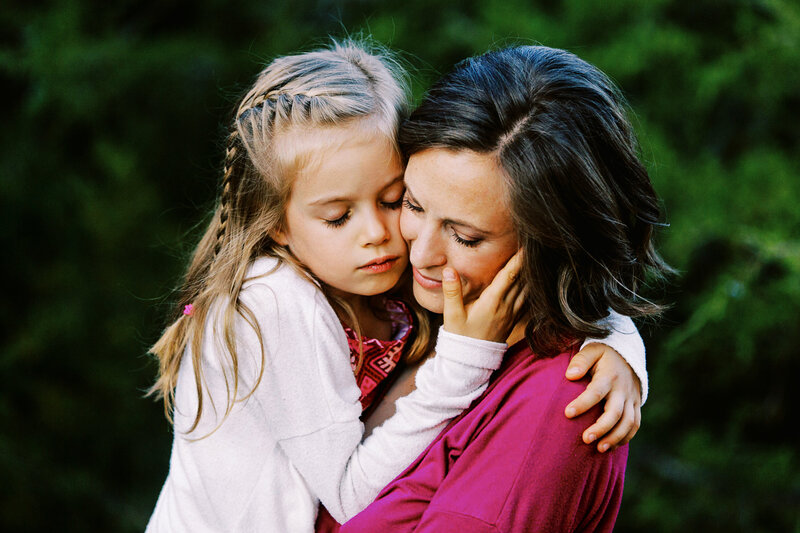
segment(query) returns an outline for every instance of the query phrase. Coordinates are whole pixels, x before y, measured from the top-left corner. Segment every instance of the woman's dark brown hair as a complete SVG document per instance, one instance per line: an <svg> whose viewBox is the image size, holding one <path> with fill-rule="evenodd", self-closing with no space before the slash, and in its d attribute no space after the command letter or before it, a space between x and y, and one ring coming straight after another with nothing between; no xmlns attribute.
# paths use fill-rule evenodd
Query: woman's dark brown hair
<svg viewBox="0 0 800 533"><path fill-rule="evenodd" d="M405 158L430 147L494 154L506 177L506 201L526 260L521 275L528 291L526 337L535 351L543 355L556 353L579 338L606 336L602 321L610 308L633 317L657 314L662 308L638 294L646 277L657 278L671 270L655 252L652 240L654 228L660 225L660 206L646 170L638 158L636 140L625 114L625 103L617 88L602 72L569 52L538 46L520 46L492 52L465 60L431 88L421 104L401 126L399 141Z"/></svg>

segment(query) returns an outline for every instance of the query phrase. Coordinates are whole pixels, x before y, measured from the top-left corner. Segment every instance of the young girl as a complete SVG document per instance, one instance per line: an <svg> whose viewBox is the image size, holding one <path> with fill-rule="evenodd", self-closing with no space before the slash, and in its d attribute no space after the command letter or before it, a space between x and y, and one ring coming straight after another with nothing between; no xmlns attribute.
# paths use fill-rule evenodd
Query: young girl
<svg viewBox="0 0 800 533"><path fill-rule="evenodd" d="M169 473L147 531L312 531L319 501L342 523L362 509L431 442L449 420L461 412L484 390L489 376L501 363L506 338L522 299L514 282L518 260L510 262L465 316L448 321L448 331L439 330L436 354L421 366L416 377L417 390L396 403L396 413L365 440L360 416L374 386L393 368L404 345L408 359L420 359L428 353L429 327L425 314L417 310L413 326L408 306L382 297L404 277L408 259L397 221L404 188L395 135L406 104L406 94L386 60L350 43L324 50L276 59L266 68L240 104L229 140L219 205L189 267L180 302L181 313L152 349L160 360L160 376L152 391L163 396L175 433ZM374 350L387 352L368 361L373 372L364 373L364 355ZM349 342L340 320L351 324L350 339L356 357L351 368ZM360 334L396 344L363 342Z"/></svg>

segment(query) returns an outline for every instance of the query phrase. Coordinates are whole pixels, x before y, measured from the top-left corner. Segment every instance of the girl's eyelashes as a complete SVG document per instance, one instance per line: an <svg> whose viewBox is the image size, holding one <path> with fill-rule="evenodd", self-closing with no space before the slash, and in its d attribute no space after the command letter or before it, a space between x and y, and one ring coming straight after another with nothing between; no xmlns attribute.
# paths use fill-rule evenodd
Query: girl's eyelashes
<svg viewBox="0 0 800 533"><path fill-rule="evenodd" d="M348 221L352 214L352 210L349 210L341 216L332 220L323 218L323 221L327 226L336 228L344 225ZM402 205L403 199L402 197L392 202L380 202L380 206L385 209L394 210L399 209Z"/></svg>
<svg viewBox="0 0 800 533"><path fill-rule="evenodd" d="M404 200L403 196L397 200L393 202L381 202L382 206L388 209L393 210L399 209L402 205L404 201Z"/></svg>
<svg viewBox="0 0 800 533"><path fill-rule="evenodd" d="M466 247L472 248L477 246L483 240L479 238L475 239L466 239L462 237L454 230L453 231L452 236L457 243Z"/></svg>
<svg viewBox="0 0 800 533"><path fill-rule="evenodd" d="M333 220L323 219L326 225L330 226L335 228L340 227L345 224L350 217L352 212L348 211L338 218Z"/></svg>
<svg viewBox="0 0 800 533"><path fill-rule="evenodd" d="M415 205L411 203L411 202L406 195L402 199L402 205L406 208L413 212L421 212L424 210L419 206Z"/></svg>

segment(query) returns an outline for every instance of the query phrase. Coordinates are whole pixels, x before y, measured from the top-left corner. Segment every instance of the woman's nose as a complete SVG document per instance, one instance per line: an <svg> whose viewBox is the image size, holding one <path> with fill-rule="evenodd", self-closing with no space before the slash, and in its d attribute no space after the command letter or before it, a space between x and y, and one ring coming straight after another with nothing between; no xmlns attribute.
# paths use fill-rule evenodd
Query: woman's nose
<svg viewBox="0 0 800 533"><path fill-rule="evenodd" d="M409 241L410 262L418 269L445 266L447 259L441 240L441 235L433 228L423 227L418 228L415 238Z"/></svg>

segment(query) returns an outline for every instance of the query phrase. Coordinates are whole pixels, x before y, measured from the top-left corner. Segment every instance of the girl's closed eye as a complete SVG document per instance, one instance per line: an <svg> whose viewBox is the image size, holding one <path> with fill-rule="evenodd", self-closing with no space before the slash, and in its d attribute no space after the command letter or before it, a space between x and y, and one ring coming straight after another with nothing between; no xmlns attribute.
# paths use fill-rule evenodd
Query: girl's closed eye
<svg viewBox="0 0 800 533"><path fill-rule="evenodd" d="M402 196L401 197L394 201L389 202L385 201L381 202L381 206L387 209L394 210L398 209L402 206L404 199Z"/></svg>
<svg viewBox="0 0 800 533"><path fill-rule="evenodd" d="M343 226L349 219L351 215L351 211L347 210L342 216L334 219L323 219L324 223L328 226L334 228Z"/></svg>

